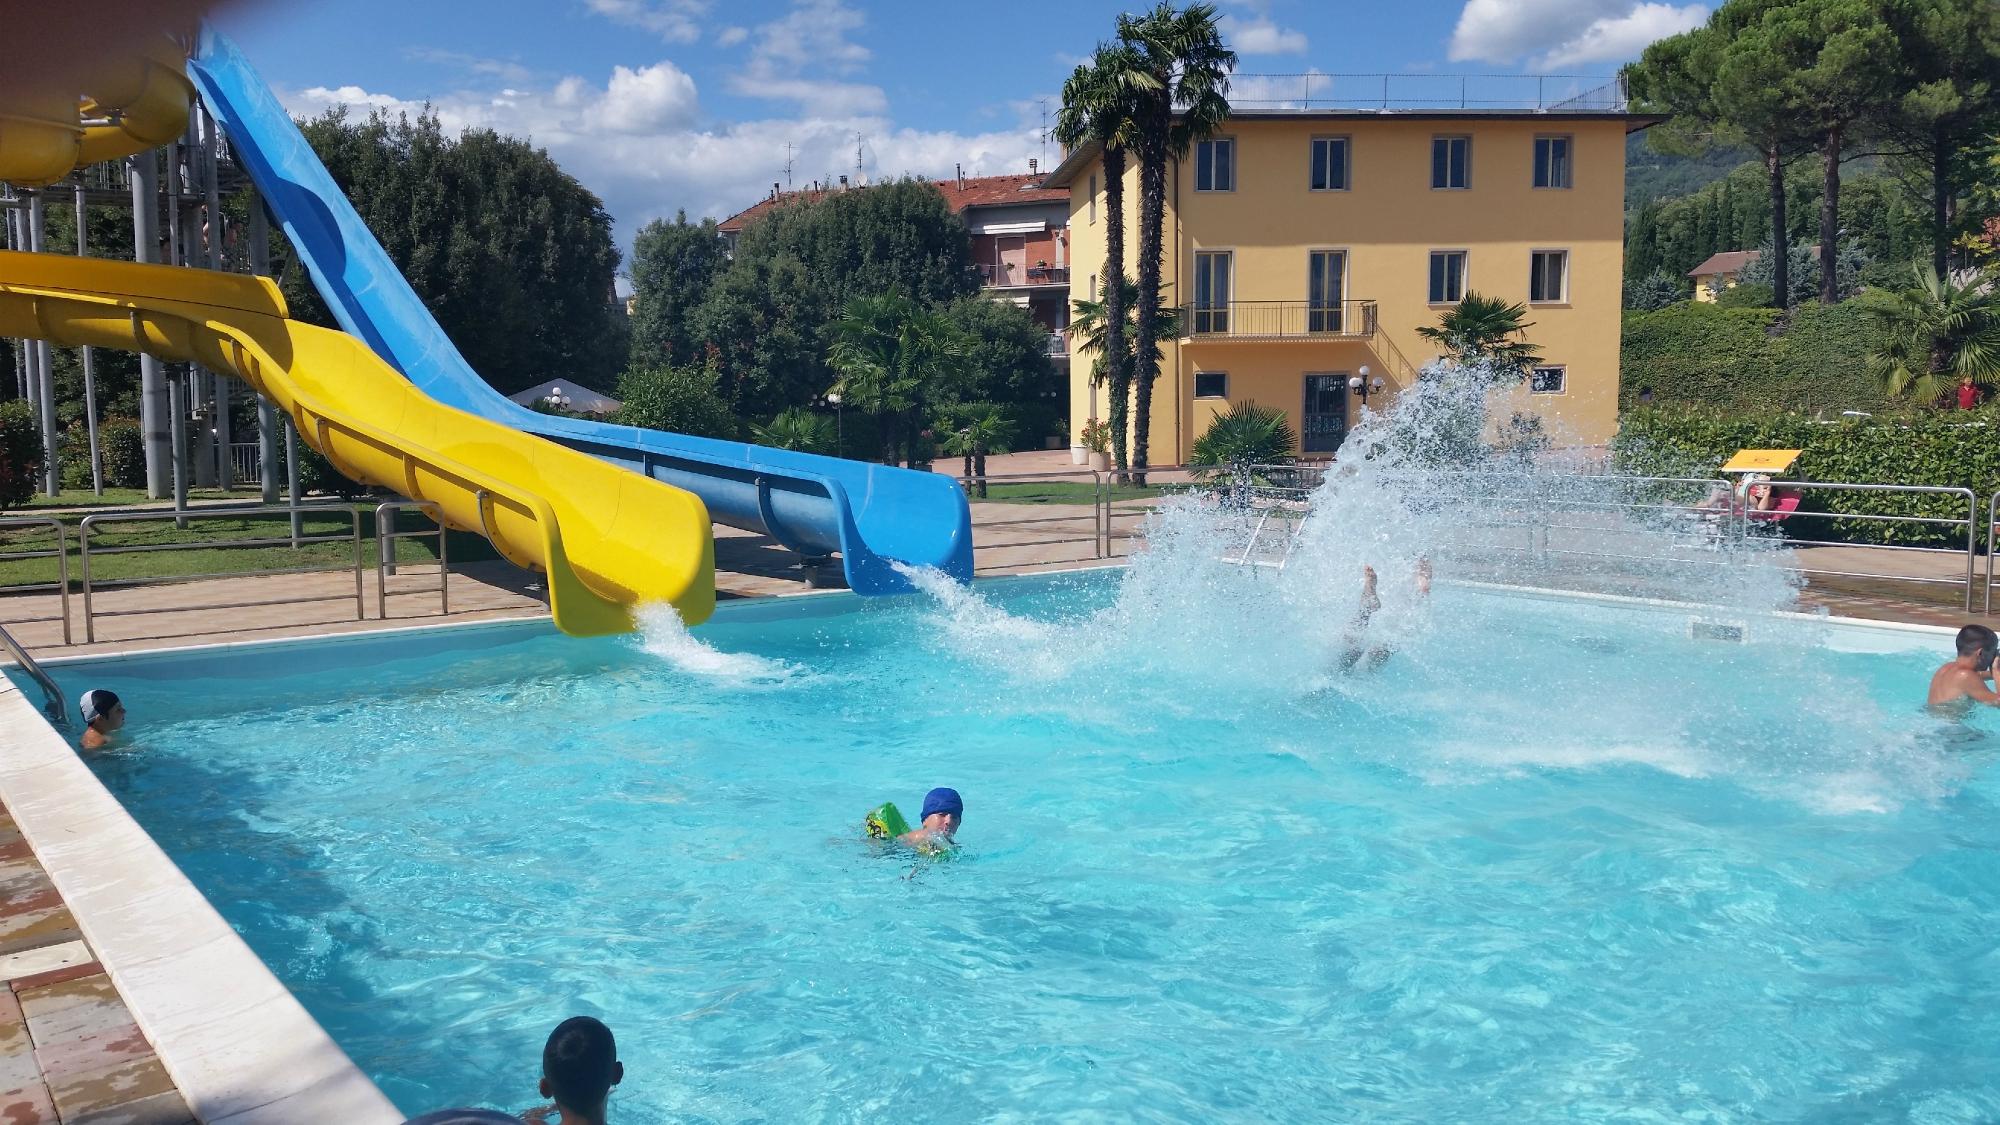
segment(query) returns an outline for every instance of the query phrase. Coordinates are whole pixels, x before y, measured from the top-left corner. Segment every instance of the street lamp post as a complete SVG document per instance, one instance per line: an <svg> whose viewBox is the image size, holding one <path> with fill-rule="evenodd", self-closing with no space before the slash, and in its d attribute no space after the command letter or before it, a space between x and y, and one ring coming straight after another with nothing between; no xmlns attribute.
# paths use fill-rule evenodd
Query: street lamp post
<svg viewBox="0 0 2000 1125"><path fill-rule="evenodd" d="M844 412L842 407L843 399L839 393L831 392L826 395L826 401L835 408L837 425L837 456L844 457Z"/></svg>
<svg viewBox="0 0 2000 1125"><path fill-rule="evenodd" d="M552 408L560 412L567 412L572 400L564 393L564 389L559 385L554 385L550 390L544 401Z"/></svg>
<svg viewBox="0 0 2000 1125"><path fill-rule="evenodd" d="M1385 386L1384 380L1378 376L1371 377L1370 368L1366 365L1362 365L1355 376L1350 377L1348 384L1350 390L1361 396L1363 406L1366 407L1370 394L1381 392Z"/></svg>

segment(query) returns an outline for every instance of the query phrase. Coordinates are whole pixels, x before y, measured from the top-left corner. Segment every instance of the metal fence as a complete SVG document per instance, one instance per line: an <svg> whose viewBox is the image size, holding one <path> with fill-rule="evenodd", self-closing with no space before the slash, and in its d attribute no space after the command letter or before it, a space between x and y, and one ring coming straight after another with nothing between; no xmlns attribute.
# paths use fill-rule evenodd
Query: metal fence
<svg viewBox="0 0 2000 1125"><path fill-rule="evenodd" d="M7 587L8 594L54 594L58 611L52 615L9 618L3 623L17 625L60 622L63 644L73 644L69 606L68 538L62 521L51 517L16 517L0 519L0 533L12 529L49 531L50 546L18 549L11 536L0 536L0 545L9 548L0 552L0 562L19 562L55 558L57 568L57 582Z"/></svg>
<svg viewBox="0 0 2000 1125"><path fill-rule="evenodd" d="M439 507L435 503L411 501L389 501L376 506L375 513L378 545L377 588L378 619L389 619L388 600L391 596L435 593L439 600L440 616L450 616L449 585L448 530L442 519ZM402 567L397 561L395 544L400 540L435 538L438 582L435 589L424 588L390 591L388 582ZM422 511L434 521L432 529L405 532L397 528L397 516L404 510Z"/></svg>
<svg viewBox="0 0 2000 1125"><path fill-rule="evenodd" d="M262 463L259 442L233 443L229 446L231 478L235 485L260 485L262 481Z"/></svg>
<svg viewBox="0 0 2000 1125"><path fill-rule="evenodd" d="M94 579L92 560L113 556L178 551L308 546L323 543L352 542L355 620L365 620L364 570L366 561L360 508L342 505L302 505L109 513L85 516L78 528L83 623L87 643L96 643L96 621L101 617L121 617L345 601L349 595L304 595L196 605L152 606L100 611L94 599L100 593L123 589L177 585L206 580L336 572L348 568L321 565L213 572L108 581ZM175 520L183 526L203 520L287 517L295 515L347 516L350 530L345 534L291 536L288 526L285 534L263 537L221 537L181 542L93 545L91 536L106 526Z"/></svg>

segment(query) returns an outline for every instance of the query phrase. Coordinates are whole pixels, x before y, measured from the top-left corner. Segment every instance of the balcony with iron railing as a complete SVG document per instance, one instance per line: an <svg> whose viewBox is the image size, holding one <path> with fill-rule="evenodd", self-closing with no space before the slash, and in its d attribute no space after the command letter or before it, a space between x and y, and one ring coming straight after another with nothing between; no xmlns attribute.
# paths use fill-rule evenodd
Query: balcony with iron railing
<svg viewBox="0 0 2000 1125"><path fill-rule="evenodd" d="M978 267L983 285L992 288L1019 288L1066 287L1069 282L1069 267L1038 262L1032 265L1001 262L997 263L980 263Z"/></svg>
<svg viewBox="0 0 2000 1125"><path fill-rule="evenodd" d="M1286 301L1254 301L1188 306L1179 310L1182 340L1189 342L1236 340L1360 339L1375 336L1378 330L1376 303L1370 299L1335 302Z"/></svg>
<svg viewBox="0 0 2000 1125"><path fill-rule="evenodd" d="M1045 342L1045 354L1051 358L1066 359L1069 353L1068 341L1066 335L1061 332L1053 332L1048 335Z"/></svg>

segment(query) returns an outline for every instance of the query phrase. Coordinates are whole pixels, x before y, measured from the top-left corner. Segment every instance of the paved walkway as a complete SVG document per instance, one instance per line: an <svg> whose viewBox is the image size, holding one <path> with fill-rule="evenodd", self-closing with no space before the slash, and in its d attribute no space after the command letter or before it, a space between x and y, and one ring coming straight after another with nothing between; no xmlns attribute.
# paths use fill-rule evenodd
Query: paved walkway
<svg viewBox="0 0 2000 1125"><path fill-rule="evenodd" d="M0 994L0 1123L11 1125L188 1125L195 1119L80 931L77 923L8 814L0 811L0 978L7 986Z"/></svg>

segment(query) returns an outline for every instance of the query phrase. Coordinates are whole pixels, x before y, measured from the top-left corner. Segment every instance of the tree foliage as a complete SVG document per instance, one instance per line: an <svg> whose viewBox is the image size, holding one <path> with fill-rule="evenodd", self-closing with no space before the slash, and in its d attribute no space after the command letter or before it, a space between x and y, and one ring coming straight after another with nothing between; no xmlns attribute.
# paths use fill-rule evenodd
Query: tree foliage
<svg viewBox="0 0 2000 1125"><path fill-rule="evenodd" d="M1791 291L1782 305L1793 306L1818 298L1825 304L1819 245L1795 244L1790 249L1790 267L1787 272ZM1846 300L1857 292L1863 272L1870 263L1857 242L1845 240L1838 243L1834 257L1835 277L1834 301ZM1747 263L1738 275L1739 287L1760 286L1776 296L1775 255L1768 246L1762 248L1757 258Z"/></svg>
<svg viewBox="0 0 2000 1125"><path fill-rule="evenodd" d="M305 136L368 226L466 360L497 390L508 394L559 375L596 390L610 386L625 357L625 320L614 304L613 276L618 260L609 217L600 200L530 143L480 128L447 137L434 113L391 116L379 110L356 122L340 107L301 124ZM273 231L273 260L295 315L331 327L333 321L282 235Z"/></svg>
<svg viewBox="0 0 2000 1125"><path fill-rule="evenodd" d="M752 431L757 444L794 451L826 455L835 455L837 442L837 418L815 412L805 407L792 407L778 413L769 423L753 426Z"/></svg>
<svg viewBox="0 0 2000 1125"><path fill-rule="evenodd" d="M968 369L966 339L946 317L899 293L852 298L834 328L828 359L840 379L832 389L847 403L882 422L885 460L913 465L920 459L919 428L934 404L963 401Z"/></svg>
<svg viewBox="0 0 2000 1125"><path fill-rule="evenodd" d="M1630 310L1645 312L1655 311L1688 297L1688 288L1680 279L1664 271L1656 271L1651 274L1626 283L1624 295L1624 307Z"/></svg>
<svg viewBox="0 0 2000 1125"><path fill-rule="evenodd" d="M943 315L963 340L965 351L964 384L957 396L965 402L1004 405L1020 439L1029 440L1058 433L1067 397L1067 387L1060 379L1049 354L1050 334L1025 307L977 294L961 298L943 309Z"/></svg>
<svg viewBox="0 0 2000 1125"><path fill-rule="evenodd" d="M656 219L642 227L635 237L631 271L635 296L631 327L631 362L642 369L697 361L704 350L695 331L695 311L705 299L715 275L728 263L727 255L713 219L691 224L682 210L671 223Z"/></svg>

